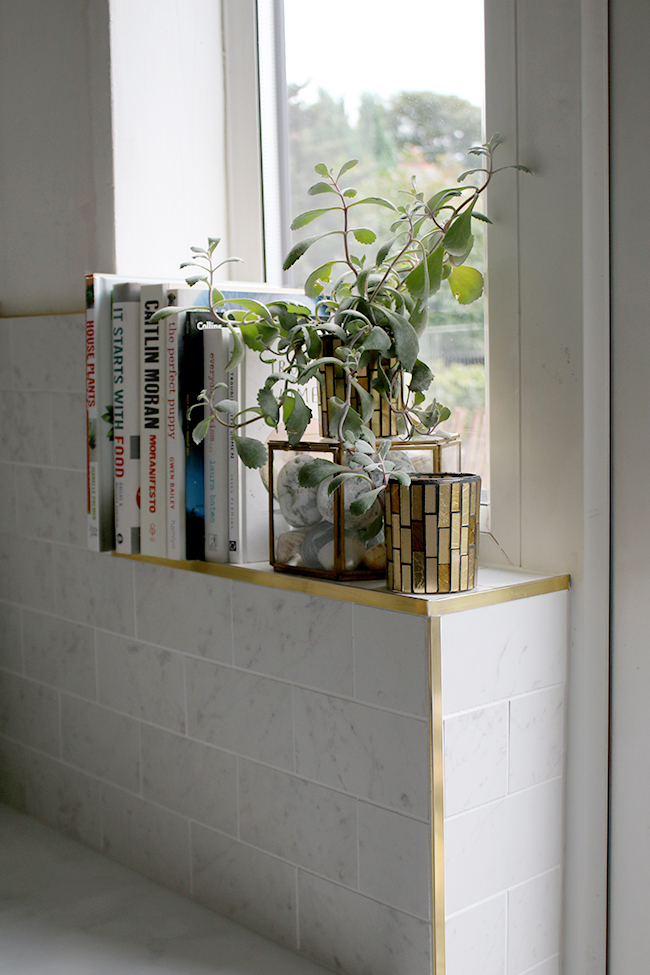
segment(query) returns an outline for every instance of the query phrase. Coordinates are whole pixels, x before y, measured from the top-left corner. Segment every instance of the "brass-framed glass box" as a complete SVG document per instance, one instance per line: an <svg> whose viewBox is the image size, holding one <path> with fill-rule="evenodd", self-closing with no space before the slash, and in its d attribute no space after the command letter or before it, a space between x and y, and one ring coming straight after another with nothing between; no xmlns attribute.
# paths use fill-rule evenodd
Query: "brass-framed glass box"
<svg viewBox="0 0 650 975"><path fill-rule="evenodd" d="M408 487L391 480L384 494L385 508L388 588L406 593L429 594L468 591L476 585L478 566L479 517L481 477L473 474L424 473L411 475L411 483Z"/></svg>
<svg viewBox="0 0 650 975"><path fill-rule="evenodd" d="M304 442L295 446L279 441L268 441L269 466L270 562L275 570L340 580L383 578L386 572L386 550L383 526L383 503L379 499L361 516L354 517L349 509L352 502L359 494L368 490L368 482L361 478L349 480L342 487L328 494L329 477L314 488L301 487L298 478L300 468L310 460L319 458L343 465L343 452L338 442L323 440L319 442Z"/></svg>

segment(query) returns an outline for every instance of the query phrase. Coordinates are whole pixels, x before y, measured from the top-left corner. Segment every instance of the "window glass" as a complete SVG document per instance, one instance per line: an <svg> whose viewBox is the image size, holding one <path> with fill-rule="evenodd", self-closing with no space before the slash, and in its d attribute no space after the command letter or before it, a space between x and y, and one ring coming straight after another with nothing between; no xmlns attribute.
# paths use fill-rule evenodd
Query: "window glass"
<svg viewBox="0 0 650 975"><path fill-rule="evenodd" d="M477 163L466 151L483 140L482 121L484 86L483 0L401 0L398 7L384 0L330 0L325 7L301 0L284 0L284 47L286 63L290 215L294 216L317 205L306 191L316 179L313 166L322 161L333 169L352 157L360 160L349 179L361 195L397 197L416 178L418 189L427 193L454 184L459 174ZM431 300L430 324L421 340L421 355L436 374L435 395L454 411L445 428L460 431L463 439L463 469L481 473L486 483L485 358L485 327L483 298L468 306L460 306L445 283ZM301 285L307 274L330 256L327 239L313 246L295 266L293 283ZM382 235L391 223L390 211L366 207L362 223ZM469 263L483 271L484 247L479 228ZM329 228L321 220L318 232L310 225L292 235L292 242Z"/></svg>

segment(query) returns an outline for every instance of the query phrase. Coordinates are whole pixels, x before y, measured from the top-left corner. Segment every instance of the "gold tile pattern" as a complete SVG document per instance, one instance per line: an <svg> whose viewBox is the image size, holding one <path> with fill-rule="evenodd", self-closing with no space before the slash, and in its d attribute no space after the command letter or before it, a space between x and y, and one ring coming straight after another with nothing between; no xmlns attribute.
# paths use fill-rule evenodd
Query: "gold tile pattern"
<svg viewBox="0 0 650 975"><path fill-rule="evenodd" d="M385 514L392 544L388 544L388 587L405 593L422 594L467 591L476 585L478 566L477 550L480 489L480 476L470 474L443 474L412 474L410 488L391 482L385 496Z"/></svg>
<svg viewBox="0 0 650 975"><path fill-rule="evenodd" d="M381 399L377 391L371 389L371 384L377 370L377 363L358 370L356 378L362 388L372 393L374 400L374 410L369 425L373 433L378 437L397 437L396 415L385 400ZM329 425L331 409L329 402L330 396L335 396L345 401L346 393L342 370L331 364L327 364L320 368L325 384L319 383L319 415L321 436L330 436ZM327 357L334 357L335 350L340 346L340 340L332 336L322 338L322 356ZM352 409L360 413L360 404L358 391L353 388L351 402ZM402 405L401 391L394 403L399 410ZM381 360L387 368L397 360Z"/></svg>

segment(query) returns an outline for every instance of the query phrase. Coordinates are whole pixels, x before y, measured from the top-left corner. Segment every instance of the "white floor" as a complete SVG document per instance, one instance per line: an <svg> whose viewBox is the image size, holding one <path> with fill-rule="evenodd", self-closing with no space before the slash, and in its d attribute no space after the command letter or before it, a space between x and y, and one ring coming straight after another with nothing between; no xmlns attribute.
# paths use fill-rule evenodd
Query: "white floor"
<svg viewBox="0 0 650 975"><path fill-rule="evenodd" d="M149 881L6 806L0 804L0 975L207 975L327 975L325 969L254 934L200 906Z"/></svg>

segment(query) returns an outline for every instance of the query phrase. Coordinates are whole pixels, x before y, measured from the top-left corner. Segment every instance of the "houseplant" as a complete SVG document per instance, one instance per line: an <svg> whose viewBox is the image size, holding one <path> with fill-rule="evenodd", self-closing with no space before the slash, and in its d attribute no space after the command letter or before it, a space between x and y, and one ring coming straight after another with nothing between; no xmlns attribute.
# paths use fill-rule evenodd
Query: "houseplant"
<svg viewBox="0 0 650 975"><path fill-rule="evenodd" d="M462 305L475 301L483 293L483 275L466 263L473 249L472 221L488 221L476 206L495 173L494 157L498 136L469 151L478 157L478 166L460 175L457 186L441 190L428 198L413 184L403 203L370 196L358 199L356 189L341 182L357 163L350 159L336 174L321 163L315 167L319 180L308 190L311 196L323 198L321 206L298 215L291 226L295 231L334 211L340 215L339 229L311 236L296 243L285 260L284 269L291 268L316 241L331 237L340 245L334 257L308 275L303 290L314 306L277 302L266 304L241 299L236 310L225 312L226 300L214 283L216 239L210 239L207 248L193 248L194 258L182 266L199 269L187 283L203 282L208 287L209 311L233 333L234 351L226 369L233 369L242 361L246 345L274 365L254 405L241 405L224 397L225 383L203 392L197 405L209 411L194 428L193 437L199 443L213 421L231 426L239 455L246 466L261 467L268 459L264 444L239 432L253 419L261 417L276 430L282 419L290 446L299 445L312 415L300 390L325 369L334 369L342 383L341 395L328 398L329 435L343 448L340 464L320 457L301 464L297 482L303 489L316 489L326 479L328 496L348 482L355 481L354 499L345 507L353 518L361 518L374 506L391 477L407 487L410 473L389 456L391 441L378 439L370 424L378 403L393 416L398 434L407 439L429 436L450 413L427 394L434 377L426 364L419 359L419 341L428 321L428 300L445 282ZM357 207L382 207L394 216L388 239L378 242L373 231L356 223ZM358 248L377 247L372 257L361 255ZM471 176L477 177L475 184L464 182Z"/></svg>

